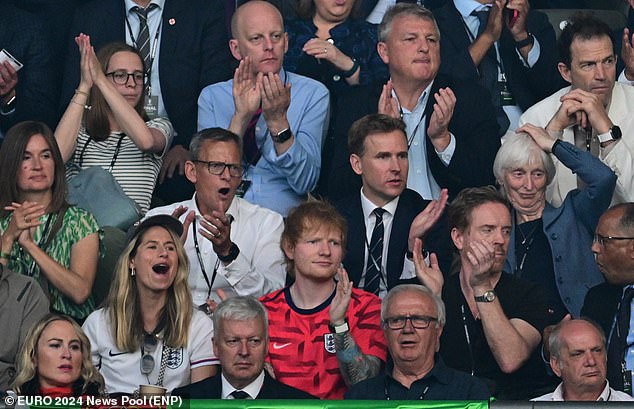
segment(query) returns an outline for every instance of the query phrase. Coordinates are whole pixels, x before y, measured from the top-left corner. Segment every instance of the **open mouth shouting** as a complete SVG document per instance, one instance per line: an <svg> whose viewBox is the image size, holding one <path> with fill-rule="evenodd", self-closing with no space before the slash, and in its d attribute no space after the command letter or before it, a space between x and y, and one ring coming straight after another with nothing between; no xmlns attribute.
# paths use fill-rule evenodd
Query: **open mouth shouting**
<svg viewBox="0 0 634 409"><path fill-rule="evenodd" d="M159 263L152 266L152 269L155 273L163 275L167 274L169 270L169 265L166 263Z"/></svg>

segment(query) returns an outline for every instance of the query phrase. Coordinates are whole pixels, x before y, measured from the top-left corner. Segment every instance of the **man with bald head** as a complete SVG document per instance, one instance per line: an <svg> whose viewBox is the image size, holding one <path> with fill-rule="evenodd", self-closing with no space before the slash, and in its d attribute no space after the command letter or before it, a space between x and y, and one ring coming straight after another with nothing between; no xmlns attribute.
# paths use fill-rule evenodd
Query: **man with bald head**
<svg viewBox="0 0 634 409"><path fill-rule="evenodd" d="M556 326L549 337L550 359L550 364L553 371L562 381L554 392L532 399L536 401L632 401L632 397L622 392L612 389L606 378L607 359L605 335L598 325L586 319L564 320Z"/></svg>
<svg viewBox="0 0 634 409"><path fill-rule="evenodd" d="M602 215L596 228L592 250L599 268L607 281L591 288L586 296L581 313L597 322L608 336L607 363L607 378L613 388L632 394L632 372L634 368L634 325L632 312L634 293L634 203L623 203L610 208Z"/></svg>
<svg viewBox="0 0 634 409"><path fill-rule="evenodd" d="M242 183L238 191L248 201L276 211L285 216L290 208L299 204L316 185L321 167L321 146L328 123L329 95L325 86L314 80L285 71L282 67L284 55L287 50L287 38L281 14L272 4L263 1L252 0L239 7L231 20L232 38L229 42L229 48L234 58L241 61L232 80L211 85L203 90L198 101L198 128L221 127L231 130L243 139L244 153L242 160L245 170Z"/></svg>

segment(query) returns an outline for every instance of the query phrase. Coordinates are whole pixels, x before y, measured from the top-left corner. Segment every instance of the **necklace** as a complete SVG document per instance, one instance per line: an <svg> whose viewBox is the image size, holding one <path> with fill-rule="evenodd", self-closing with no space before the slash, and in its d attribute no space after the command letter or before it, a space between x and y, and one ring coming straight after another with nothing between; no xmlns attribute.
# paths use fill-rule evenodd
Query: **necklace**
<svg viewBox="0 0 634 409"><path fill-rule="evenodd" d="M523 247L522 250L523 250L521 260L517 270L520 276L522 275L525 261L528 253L530 250L534 240L536 230L539 225L536 221L532 223L532 229L526 235L521 227L531 222L529 222L517 225L518 229L517 229L521 235L523 239L519 244Z"/></svg>

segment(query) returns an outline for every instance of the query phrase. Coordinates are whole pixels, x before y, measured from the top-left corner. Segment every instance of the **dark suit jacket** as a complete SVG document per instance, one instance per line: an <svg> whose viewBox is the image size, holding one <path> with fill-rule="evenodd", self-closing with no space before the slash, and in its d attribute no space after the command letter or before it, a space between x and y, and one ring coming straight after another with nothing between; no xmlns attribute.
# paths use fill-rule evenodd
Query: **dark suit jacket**
<svg viewBox="0 0 634 409"><path fill-rule="evenodd" d="M187 399L221 399L222 389L221 373L218 374L200 381L174 390L171 394ZM262 388L256 399L317 399L313 395L282 383L274 379L265 371L265 376Z"/></svg>
<svg viewBox="0 0 634 409"><path fill-rule="evenodd" d="M607 340L610 336L610 332L612 327L619 303L623 294L623 287L605 282L591 288L586 295L581 312L581 316L587 317L593 320L600 325L606 336ZM608 361L607 376L610 386L618 390L623 390L623 379L621 375L621 362L616 362Z"/></svg>
<svg viewBox="0 0 634 409"><path fill-rule="evenodd" d="M558 56L555 33L545 14L531 9L527 18L527 29L538 39L541 49L539 59L532 68L528 68L523 65L516 51L514 41L509 30L504 26L499 42L500 54L509 86L520 108L525 110L537 102L550 95L566 85L557 70ZM471 41L461 15L456 8L453 1L447 1L443 7L433 11L441 34L441 63L440 71L465 80L477 80L479 75L468 50Z"/></svg>
<svg viewBox="0 0 634 409"><path fill-rule="evenodd" d="M166 0L162 18L159 58L159 75L163 100L170 120L178 134L174 140L172 145L182 145L187 149L190 140L197 128L197 100L201 90L206 86L213 83L226 80L230 77L233 60L229 54L224 18L224 3L220 0ZM96 51L108 43L116 41L125 42L126 35L125 8L123 0L93 0L79 7L76 11L72 27L70 31L60 107L62 112L66 109L80 78L79 66L80 56L73 38L82 32L91 36L91 42Z"/></svg>
<svg viewBox="0 0 634 409"><path fill-rule="evenodd" d="M18 80L16 87L15 111L9 115L0 115L0 129L5 133L10 127L19 122L27 120L36 120L45 122L48 126L54 129L56 124L56 90L55 81L51 64L52 59L51 44L41 21L34 15L3 2L0 5L0 49L4 48L14 57L24 65L17 74Z"/></svg>
<svg viewBox="0 0 634 409"><path fill-rule="evenodd" d="M388 247L387 270L387 282L388 290L399 284L410 283L421 284L417 278L405 280L400 280L405 256L408 249L408 239L409 231L412 221L425 207L429 203L413 190L405 189L400 197L393 220ZM343 263L348 273L350 279L357 288L363 272L365 257L365 245L366 229L359 192L340 201L335 205L348 223L346 254ZM441 269L444 273L448 273L451 260L452 249L445 219L443 216L428 234L424 241L424 246L426 250L436 253L439 259Z"/></svg>
<svg viewBox="0 0 634 409"><path fill-rule="evenodd" d="M429 138L426 138L426 150L430 168L435 179L442 188L448 188L450 200L463 188L495 184L495 179L492 170L493 162L500 145L498 127L493 106L488 93L484 88L472 82L455 81L447 75L438 75L433 83L430 96L425 109L426 115L425 129L427 130L435 101L434 94L441 88L450 87L456 95L456 105L448 129L456 136L456 149L448 167L438 157ZM348 115L338 115L337 123L333 124L332 136L333 140L322 156L332 155L332 164L327 173L327 179L322 186L322 194L334 201L344 198L361 187L360 177L353 173L349 163L349 152L347 146L347 133L353 122L367 114L376 113L382 84L374 84L370 86L352 87L350 92L340 97L337 102L337 109L343 109Z"/></svg>

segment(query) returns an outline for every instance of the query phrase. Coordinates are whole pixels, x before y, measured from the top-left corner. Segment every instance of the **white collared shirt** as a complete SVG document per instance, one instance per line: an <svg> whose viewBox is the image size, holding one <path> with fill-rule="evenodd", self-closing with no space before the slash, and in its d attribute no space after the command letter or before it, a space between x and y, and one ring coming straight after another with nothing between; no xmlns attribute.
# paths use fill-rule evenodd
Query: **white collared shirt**
<svg viewBox="0 0 634 409"><path fill-rule="evenodd" d="M615 390L609 387L609 383L606 379L606 385L602 392L596 400L597 401L633 401L634 398L627 394L623 392ZM563 382L558 385L558 386L553 392L531 399L531 401L565 401L563 394Z"/></svg>
<svg viewBox="0 0 634 409"><path fill-rule="evenodd" d="M265 376L263 370L258 377L252 382L243 388L241 389L237 389L229 383L222 373L221 374L222 391L221 396L222 399L236 399L230 394L237 390L243 391L247 393L250 397L250 399L256 399L263 385L264 380Z"/></svg>
<svg viewBox="0 0 634 409"><path fill-rule="evenodd" d="M286 276L285 263L280 244L280 240L284 225L283 217L274 211L252 204L241 198L235 197L226 213L232 215L234 220L231 224L230 238L240 249L238 257L227 265L218 261L211 242L192 228L188 230L185 248L190 264L189 276L188 278L194 304L198 306L206 302L208 287L201 268L194 242L194 235L196 233L204 268L211 282L214 268L218 264L217 274L212 286L214 290L221 288L230 296L236 294L258 297L284 287ZM152 209L146 214L146 218L158 214L170 214L180 206L187 207L188 211L180 217L180 222L184 221L187 214L192 210L196 213L197 229L201 229L199 221L202 215L196 203L196 193L192 199ZM213 290L210 298L219 301L217 294Z"/></svg>
<svg viewBox="0 0 634 409"><path fill-rule="evenodd" d="M158 112L157 117L168 117L161 94L161 89L159 75L159 61L162 32L163 28L161 22L165 4L165 0L152 0L148 5L152 3L157 5L158 7L150 11L147 18L150 44L150 54L156 46L156 53L152 62L150 83L152 95L158 96ZM138 15L132 9L140 6L132 0L124 0L126 11L126 17L127 21L125 29L126 43L136 48L129 31L131 31L135 40L138 38L140 24ZM159 28L158 36L156 36ZM155 39L157 43L154 45ZM129 30L127 24L129 24Z"/></svg>

